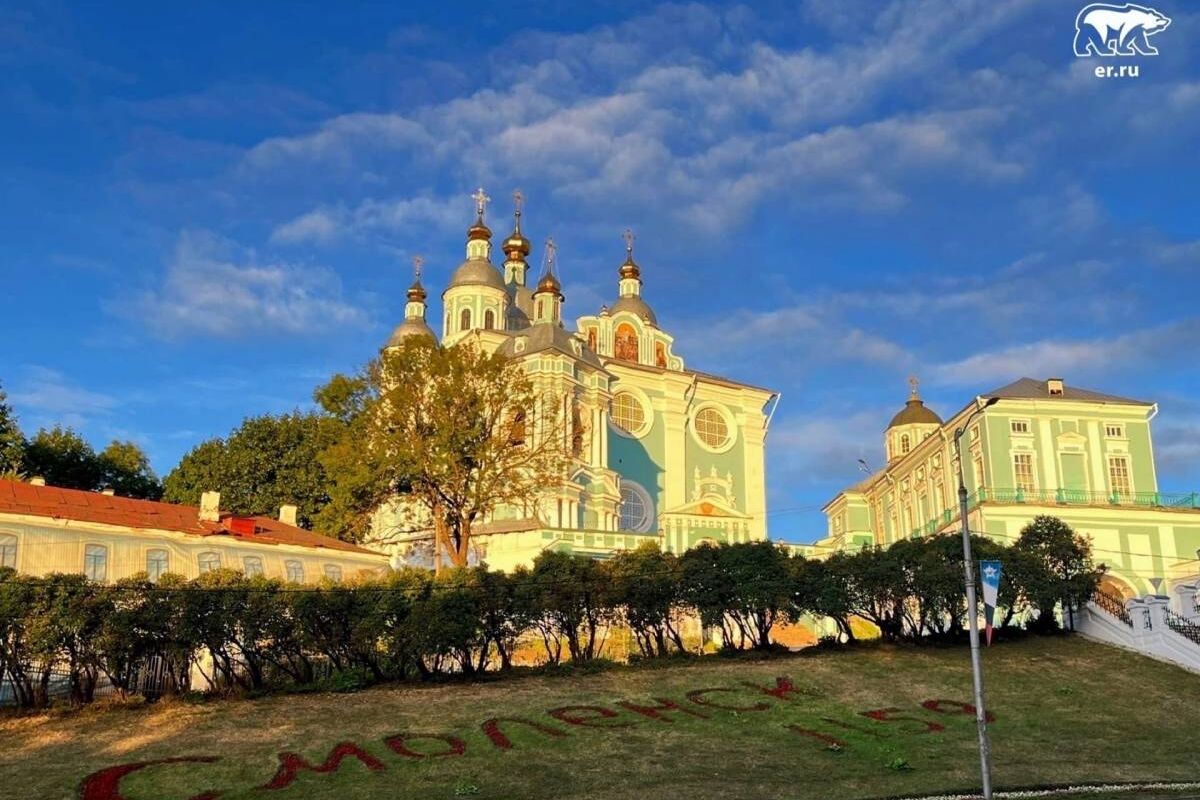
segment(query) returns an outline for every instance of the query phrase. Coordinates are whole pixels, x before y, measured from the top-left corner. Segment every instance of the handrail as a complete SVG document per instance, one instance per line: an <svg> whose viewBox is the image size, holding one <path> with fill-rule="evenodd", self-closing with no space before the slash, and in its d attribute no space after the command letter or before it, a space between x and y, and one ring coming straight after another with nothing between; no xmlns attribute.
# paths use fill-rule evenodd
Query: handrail
<svg viewBox="0 0 1200 800"><path fill-rule="evenodd" d="M1094 593L1092 601L1095 605L1108 614L1118 619L1129 627L1133 627L1132 619L1123 601L1116 596L1098 589Z"/></svg>
<svg viewBox="0 0 1200 800"><path fill-rule="evenodd" d="M1200 645L1200 627L1192 623L1185 618L1169 609L1164 609L1166 622L1170 629L1190 640L1194 643Z"/></svg>
<svg viewBox="0 0 1200 800"><path fill-rule="evenodd" d="M1038 491L1009 487L981 487L968 496L968 510L973 510L982 502L1070 505L1104 505L1128 507L1181 509L1200 509L1200 492L1178 493L1145 492L1125 493L1110 493L1068 489L1058 489L1054 491ZM958 508L946 509L923 524L912 529L911 534L915 537L933 535L958 519Z"/></svg>

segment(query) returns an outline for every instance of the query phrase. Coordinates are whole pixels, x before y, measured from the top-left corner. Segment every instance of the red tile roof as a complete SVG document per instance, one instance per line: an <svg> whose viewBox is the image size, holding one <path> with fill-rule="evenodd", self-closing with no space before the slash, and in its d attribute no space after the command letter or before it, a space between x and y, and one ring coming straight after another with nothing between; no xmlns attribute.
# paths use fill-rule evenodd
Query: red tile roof
<svg viewBox="0 0 1200 800"><path fill-rule="evenodd" d="M337 539L289 525L272 518L262 517L235 518L233 514L222 512L220 522L201 522L197 507L106 495L101 493L33 485L25 482L0 479L0 513L48 517L56 519L98 523L141 529L164 530L198 536L213 536L224 535L268 545L282 544L375 555L380 554ZM249 520L253 520L253 532L250 532Z"/></svg>

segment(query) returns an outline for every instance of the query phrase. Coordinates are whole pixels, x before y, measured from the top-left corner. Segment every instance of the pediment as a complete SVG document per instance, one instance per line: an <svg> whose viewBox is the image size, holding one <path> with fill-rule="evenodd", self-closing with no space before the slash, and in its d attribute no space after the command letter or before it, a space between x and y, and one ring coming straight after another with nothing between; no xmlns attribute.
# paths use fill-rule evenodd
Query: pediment
<svg viewBox="0 0 1200 800"><path fill-rule="evenodd" d="M665 514L671 514L710 517L721 517L743 519L749 519L747 515L731 507L719 499L712 497L706 497L678 506L665 512Z"/></svg>

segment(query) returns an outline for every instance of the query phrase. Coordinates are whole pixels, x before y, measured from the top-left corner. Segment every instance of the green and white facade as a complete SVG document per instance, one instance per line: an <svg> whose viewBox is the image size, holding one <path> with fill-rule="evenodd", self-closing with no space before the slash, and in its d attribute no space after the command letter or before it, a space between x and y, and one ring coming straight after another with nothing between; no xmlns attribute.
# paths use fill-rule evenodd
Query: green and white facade
<svg viewBox="0 0 1200 800"><path fill-rule="evenodd" d="M520 359L539 387L562 400L576 461L569 481L547 490L533 516L502 509L474 529L478 558L501 570L528 563L541 551L552 549L604 557L652 540L668 551L681 552L701 542L736 542L766 539L765 439L776 392L689 369L642 294L641 268L633 259L632 238L627 236L625 259L617 268L617 298L594 315L579 317L572 332L563 327L561 286L555 274L553 246L535 286L528 280L530 244L522 232L519 208L513 231L500 245L505 258L499 268L492 263L491 231L484 222L482 192L476 221L468 231L467 258L454 272L443 296L441 343L451 345L467 340ZM397 508L383 507L375 516L371 547L387 549L396 562L421 554L429 535L402 533ZM411 335L437 337L426 321L425 291L418 281L409 289L406 318L387 345L392 347Z"/></svg>
<svg viewBox="0 0 1200 800"><path fill-rule="evenodd" d="M977 398L944 422L921 402L914 384L910 399L885 432L886 467L836 496L825 508L828 535L820 544L828 548L851 548L953 530L959 525L957 462L954 434L986 399L998 400L974 416L961 438L965 484L969 493L970 528L1011 544L1034 515L1055 515L1091 539L1096 560L1107 565L1106 589L1126 597L1165 593L1169 585L1193 580L1200 571L1200 493L1160 493L1150 430L1156 404L1068 386L1060 379L1038 380L1023 378Z"/></svg>

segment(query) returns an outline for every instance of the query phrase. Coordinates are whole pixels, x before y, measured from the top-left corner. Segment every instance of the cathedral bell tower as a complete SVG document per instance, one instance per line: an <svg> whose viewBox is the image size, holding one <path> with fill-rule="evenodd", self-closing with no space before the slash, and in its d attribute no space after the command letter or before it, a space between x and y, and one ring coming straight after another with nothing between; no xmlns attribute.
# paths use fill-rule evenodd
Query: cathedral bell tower
<svg viewBox="0 0 1200 800"><path fill-rule="evenodd" d="M552 323L562 326L562 305L564 298L561 292L561 284L556 275L556 246L553 239L547 239L545 247L545 267L533 296L534 306L534 324Z"/></svg>
<svg viewBox="0 0 1200 800"><path fill-rule="evenodd" d="M451 345L470 332L477 330L504 330L507 326L507 313L509 305L509 295L502 276L490 260L492 232L485 223L486 206L490 199L481 187L472 197L476 204L476 220L468 230L465 261L455 270L443 295L444 318L443 342Z"/></svg>

